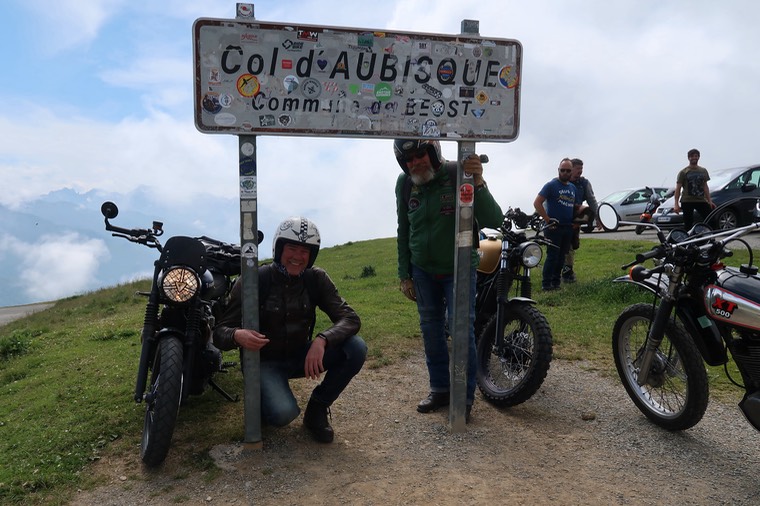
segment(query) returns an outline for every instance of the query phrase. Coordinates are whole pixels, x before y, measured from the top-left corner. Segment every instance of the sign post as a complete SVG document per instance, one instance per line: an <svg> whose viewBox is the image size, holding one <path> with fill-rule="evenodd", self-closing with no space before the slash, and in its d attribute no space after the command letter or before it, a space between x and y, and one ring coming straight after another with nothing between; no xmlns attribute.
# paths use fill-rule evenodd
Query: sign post
<svg viewBox="0 0 760 506"><path fill-rule="evenodd" d="M195 124L201 133L239 135L240 163L241 231L244 325L254 329L258 323L258 246L244 236L248 233L257 234L256 137L260 135L281 135L397 139L401 138L426 138L458 142L460 165L465 155L474 152L477 141L511 142L519 133L519 106L522 47L516 40L478 36L477 21L464 21L461 35L452 35L262 22L254 19L252 4L238 4L238 19L198 18L193 25ZM462 173L461 164L458 176L456 284L453 304L455 323L452 400L454 405L452 420L464 420L462 383L466 384L466 332L468 319L469 295L469 256L464 261L465 250L472 246L472 203L467 201L473 178ZM243 365L245 381L246 443L260 441L258 354L244 353ZM468 244L463 246L468 229Z"/></svg>

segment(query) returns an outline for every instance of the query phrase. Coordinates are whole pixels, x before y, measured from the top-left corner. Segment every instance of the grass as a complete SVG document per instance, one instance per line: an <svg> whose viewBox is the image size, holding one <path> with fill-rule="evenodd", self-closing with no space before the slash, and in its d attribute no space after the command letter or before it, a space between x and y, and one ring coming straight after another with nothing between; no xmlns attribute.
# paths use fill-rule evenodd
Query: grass
<svg viewBox="0 0 760 506"><path fill-rule="evenodd" d="M66 504L78 488L95 486L87 467L106 453L126 452L137 460L144 407L132 401L145 299L134 292L150 289L147 281L109 288L59 301L53 308L0 327L0 504ZM557 292L540 293L537 289L534 297L553 328L556 358L582 361L585 367L615 376L610 343L611 330L618 313L629 304L642 300L641 292L626 285L610 282L623 272L618 267L652 246L647 241L613 241L585 238L574 267L580 281ZM416 306L399 294L396 270L396 239L379 239L336 246L321 251L316 264L326 269L346 299L362 317L362 334L371 352L366 367L377 368L402 359L421 350ZM187 452L188 470L203 470L211 480L219 473L207 452L215 444L239 440L241 433L241 407L211 392L191 399L189 407L181 409L172 450ZM710 368L712 396L737 401L741 393L729 385L720 369ZM239 371L218 378L218 382L230 393L243 395ZM732 265L747 261L744 252L731 259ZM322 314L317 319L317 330L329 324ZM534 286L539 287L540 268L534 271ZM237 354L228 354L226 360L237 360Z"/></svg>

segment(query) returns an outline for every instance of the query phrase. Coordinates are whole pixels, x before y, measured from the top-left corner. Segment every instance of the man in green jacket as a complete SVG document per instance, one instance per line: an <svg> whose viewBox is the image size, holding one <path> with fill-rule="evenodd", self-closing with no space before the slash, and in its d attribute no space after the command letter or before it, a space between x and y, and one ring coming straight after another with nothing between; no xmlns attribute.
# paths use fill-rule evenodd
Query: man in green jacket
<svg viewBox="0 0 760 506"><path fill-rule="evenodd" d="M458 195L455 172L449 169L451 163L442 158L440 143L436 140L420 139L399 139L393 142L395 155L403 173L399 175L396 186L397 215L398 271L401 291L408 298L417 303L429 377L430 393L417 406L417 412L426 413L449 404L450 386L449 357L445 325L447 301L453 301L455 245L456 200ZM464 171L473 175L474 189L474 217L480 227L497 228L503 220L502 210L489 191L483 178L483 166L478 156L473 154L464 161ZM474 328L477 255L476 241L472 243L468 352L466 421L469 421L476 385L476 354ZM449 317L453 316L453 310L448 310Z"/></svg>

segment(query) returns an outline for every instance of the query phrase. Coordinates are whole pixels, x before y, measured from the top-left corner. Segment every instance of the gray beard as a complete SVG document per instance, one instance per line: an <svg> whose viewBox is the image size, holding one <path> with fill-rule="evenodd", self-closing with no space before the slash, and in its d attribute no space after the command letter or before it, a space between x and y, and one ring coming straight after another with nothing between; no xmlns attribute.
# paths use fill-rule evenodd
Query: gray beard
<svg viewBox="0 0 760 506"><path fill-rule="evenodd" d="M409 174L413 184L418 185L418 186L423 185L429 182L434 178L435 174L432 168L427 171L421 175Z"/></svg>

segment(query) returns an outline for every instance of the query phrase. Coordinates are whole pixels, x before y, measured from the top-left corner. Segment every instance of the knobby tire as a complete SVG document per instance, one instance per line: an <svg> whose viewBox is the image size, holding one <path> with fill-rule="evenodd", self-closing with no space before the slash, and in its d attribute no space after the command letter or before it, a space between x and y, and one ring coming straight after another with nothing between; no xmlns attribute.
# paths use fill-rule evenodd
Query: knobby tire
<svg viewBox="0 0 760 506"><path fill-rule="evenodd" d="M616 320L612 337L612 347L617 371L628 394L638 409L655 424L667 430L675 431L684 430L694 426L701 420L706 410L709 398L708 378L701 356L694 342L680 323L671 318L668 322L663 340L659 347L646 384L639 387L637 380L639 373L639 358L643 352L654 311L652 304L640 303L627 307Z"/></svg>
<svg viewBox="0 0 760 506"><path fill-rule="evenodd" d="M479 389L488 402L499 407L515 406L528 400L541 386L548 372L552 356L552 337L549 325L543 314L534 306L526 304L507 305L505 317L504 344L501 350L495 348L496 326L496 314L488 321L478 342L477 365L477 381Z"/></svg>
<svg viewBox="0 0 760 506"><path fill-rule="evenodd" d="M183 369L183 349L181 341L176 337L165 337L159 341L149 392L154 395L152 402L146 402L146 407L142 440L141 445L141 458L146 465L152 467L160 465L165 459L168 453L179 410L183 383L182 373Z"/></svg>

